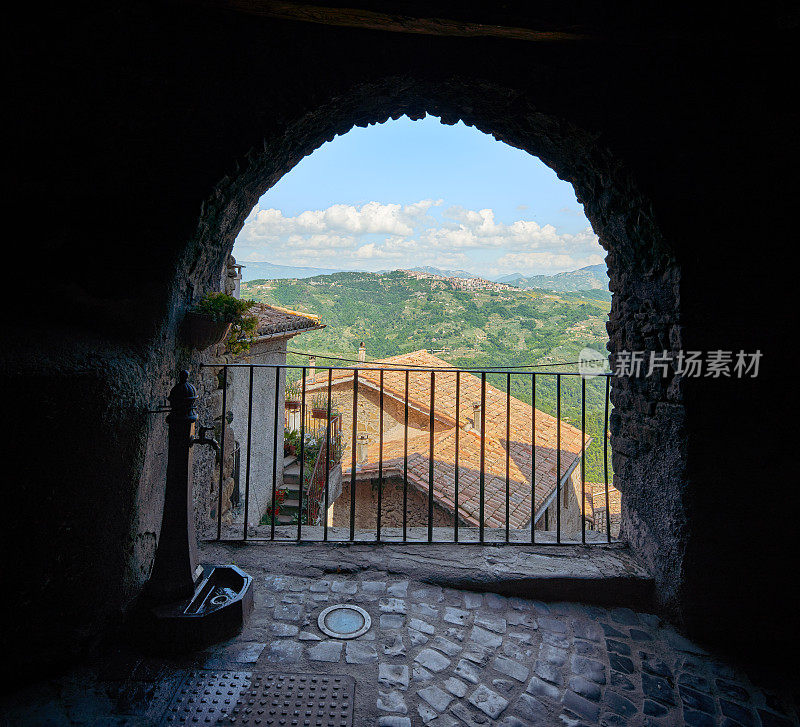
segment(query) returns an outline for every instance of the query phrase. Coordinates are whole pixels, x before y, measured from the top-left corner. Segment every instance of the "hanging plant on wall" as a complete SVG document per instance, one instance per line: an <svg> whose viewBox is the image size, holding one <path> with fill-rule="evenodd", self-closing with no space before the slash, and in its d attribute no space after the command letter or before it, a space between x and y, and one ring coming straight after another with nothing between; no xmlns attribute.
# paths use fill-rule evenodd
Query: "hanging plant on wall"
<svg viewBox="0 0 800 727"><path fill-rule="evenodd" d="M224 293L209 293L188 311L186 319L189 341L194 348L204 350L225 340L228 353L235 355L249 351L252 342L256 336L258 321L257 317L247 312L255 305L255 301L237 299Z"/></svg>

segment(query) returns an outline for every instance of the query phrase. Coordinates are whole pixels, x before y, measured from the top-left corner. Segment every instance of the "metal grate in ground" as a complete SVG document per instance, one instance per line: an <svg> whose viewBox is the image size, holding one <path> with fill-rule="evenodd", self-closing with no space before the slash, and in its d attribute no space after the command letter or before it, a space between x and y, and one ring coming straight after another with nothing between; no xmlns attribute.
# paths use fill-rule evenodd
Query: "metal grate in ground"
<svg viewBox="0 0 800 727"><path fill-rule="evenodd" d="M237 725L241 727L352 727L355 683L353 677L345 675L263 673L248 671L195 670L189 673L164 713L165 724Z"/></svg>

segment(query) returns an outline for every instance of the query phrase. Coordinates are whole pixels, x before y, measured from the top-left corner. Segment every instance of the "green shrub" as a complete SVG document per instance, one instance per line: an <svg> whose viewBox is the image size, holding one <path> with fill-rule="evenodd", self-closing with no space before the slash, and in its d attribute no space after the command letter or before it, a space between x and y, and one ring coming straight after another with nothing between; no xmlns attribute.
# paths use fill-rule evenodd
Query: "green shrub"
<svg viewBox="0 0 800 727"><path fill-rule="evenodd" d="M216 293L209 293L192 307L194 313L210 316L214 321L231 324L231 329L226 344L228 352L235 355L249 351L251 344L256 337L258 321L257 316L247 313L255 305L255 301L238 299L221 292Z"/></svg>

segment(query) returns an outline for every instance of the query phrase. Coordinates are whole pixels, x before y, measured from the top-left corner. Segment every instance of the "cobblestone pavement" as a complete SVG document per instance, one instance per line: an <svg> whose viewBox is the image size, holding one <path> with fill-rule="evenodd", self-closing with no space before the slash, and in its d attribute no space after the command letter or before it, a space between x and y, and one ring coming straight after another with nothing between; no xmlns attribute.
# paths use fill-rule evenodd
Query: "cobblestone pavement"
<svg viewBox="0 0 800 727"><path fill-rule="evenodd" d="M240 636L181 661L133 660L123 667L124 676L114 676L114 665L106 665L90 679L74 676L51 687L50 701L41 698L33 711L18 706L7 724L161 724L163 711L182 678L191 668L267 672L349 674L357 678L354 727L409 727L422 724L432 727L555 725L569 727L583 725L630 726L713 725L780 727L798 724L796 708L781 694L759 689L742 672L719 661L654 616L630 610L562 602L543 602L437 587L376 572L310 578L250 572L256 577L255 611ZM371 630L349 642L328 638L316 625L321 609L340 602L361 605L372 617Z"/></svg>

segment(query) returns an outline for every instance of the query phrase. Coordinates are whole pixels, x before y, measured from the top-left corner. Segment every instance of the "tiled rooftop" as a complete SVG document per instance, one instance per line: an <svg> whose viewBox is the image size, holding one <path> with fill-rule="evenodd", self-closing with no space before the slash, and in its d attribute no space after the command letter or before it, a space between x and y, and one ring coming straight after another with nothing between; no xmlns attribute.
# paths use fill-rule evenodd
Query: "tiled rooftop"
<svg viewBox="0 0 800 727"><path fill-rule="evenodd" d="M259 336L272 336L276 334L297 332L325 327L321 324L318 316L307 314L262 303L257 303L250 311L258 317L258 323L257 332Z"/></svg>
<svg viewBox="0 0 800 727"><path fill-rule="evenodd" d="M505 527L506 477L506 462L508 458L509 496L509 523L511 528L521 528L531 521L532 429L534 410L530 405L508 395L487 382L486 391L484 483L485 503L484 521L487 527ZM460 409L456 423L456 371L445 371L435 375L433 416L448 428L434 435L434 496L439 504L451 510L455 509L455 460L458 452L458 508L460 516L468 523L479 524L480 462L481 436L473 429L473 403L481 402L481 379L464 371L459 373L459 393ZM558 420L545 413L535 409L535 509L537 513L556 486ZM429 473L429 436L408 437L408 464L409 482L427 493ZM452 369L452 365L423 350L367 363L368 367L417 367ZM580 457L582 435L581 430L561 421L561 478ZM430 371L413 371L409 373L408 405L430 414ZM403 439L383 442L384 475L397 475L403 472ZM405 401L405 371L384 371L384 391L386 395ZM371 442L362 472L377 471L380 455L378 442ZM358 377L366 386L379 387L380 371L361 370ZM334 381L352 379L352 371L334 371ZM506 436L507 406L510 402L510 450ZM457 425L460 429L456 449Z"/></svg>

